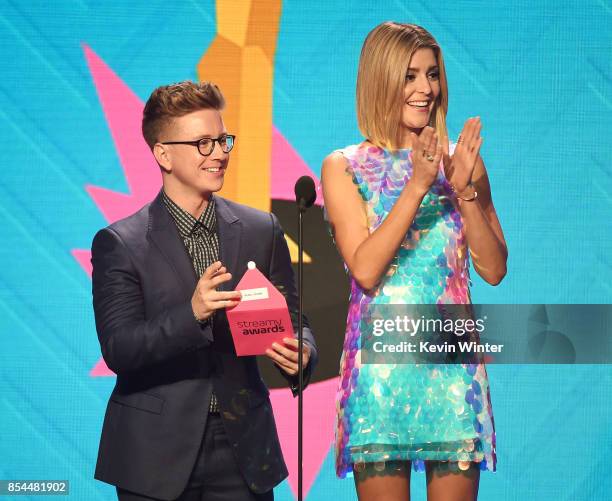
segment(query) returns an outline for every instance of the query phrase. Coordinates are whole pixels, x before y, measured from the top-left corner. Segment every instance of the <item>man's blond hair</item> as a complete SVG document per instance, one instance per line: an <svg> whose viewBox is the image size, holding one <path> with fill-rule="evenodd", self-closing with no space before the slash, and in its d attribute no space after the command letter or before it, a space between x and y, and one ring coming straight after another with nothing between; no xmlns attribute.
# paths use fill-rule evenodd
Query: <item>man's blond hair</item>
<svg viewBox="0 0 612 501"><path fill-rule="evenodd" d="M177 83L158 87L152 93L144 107L142 123L142 133L145 140L151 149L161 138L162 133L174 118L178 118L193 112L205 109L223 110L225 103L224 98L218 86L211 82L196 83L191 81L184 81Z"/></svg>

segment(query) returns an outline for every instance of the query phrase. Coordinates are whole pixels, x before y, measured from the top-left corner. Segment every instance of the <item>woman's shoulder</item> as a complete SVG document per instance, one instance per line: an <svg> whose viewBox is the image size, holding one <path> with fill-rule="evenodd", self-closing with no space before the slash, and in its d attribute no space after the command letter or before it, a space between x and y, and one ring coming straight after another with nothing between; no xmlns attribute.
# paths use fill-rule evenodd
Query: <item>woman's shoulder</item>
<svg viewBox="0 0 612 501"><path fill-rule="evenodd" d="M335 149L330 152L326 158L342 156L349 156L353 154L363 147L364 142L360 143L354 144Z"/></svg>
<svg viewBox="0 0 612 501"><path fill-rule="evenodd" d="M334 150L327 155L323 161L321 174L323 183L325 179L330 180L342 174L339 173L348 173L352 178L353 182L358 184L364 169L370 162L368 149L373 145L365 141L360 143L350 145Z"/></svg>
<svg viewBox="0 0 612 501"><path fill-rule="evenodd" d="M345 147L336 149L329 153L323 163L337 163L349 161L351 164L355 163L359 164L378 154L380 149L366 141L346 146Z"/></svg>

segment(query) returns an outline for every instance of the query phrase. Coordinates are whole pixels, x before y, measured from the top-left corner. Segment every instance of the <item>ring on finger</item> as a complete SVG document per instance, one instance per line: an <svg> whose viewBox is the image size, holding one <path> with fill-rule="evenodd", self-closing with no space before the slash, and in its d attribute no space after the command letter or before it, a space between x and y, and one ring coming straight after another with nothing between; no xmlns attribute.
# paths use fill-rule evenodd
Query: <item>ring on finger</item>
<svg viewBox="0 0 612 501"><path fill-rule="evenodd" d="M426 160L430 161L431 163L434 159L434 155L433 157L428 151L425 156Z"/></svg>

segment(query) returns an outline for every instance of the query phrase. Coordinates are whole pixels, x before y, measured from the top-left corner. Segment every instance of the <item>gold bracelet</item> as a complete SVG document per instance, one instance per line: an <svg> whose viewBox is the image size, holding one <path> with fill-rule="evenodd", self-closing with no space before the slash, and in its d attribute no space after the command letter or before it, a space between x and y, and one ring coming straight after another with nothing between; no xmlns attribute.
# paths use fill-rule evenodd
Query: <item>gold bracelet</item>
<svg viewBox="0 0 612 501"><path fill-rule="evenodd" d="M478 194L473 184L471 182L461 193L457 192L455 188L451 184L451 187L457 198L464 201L473 201L477 199ZM463 198L465 197L461 196L466 189L471 188L473 192L472 196L468 198Z"/></svg>

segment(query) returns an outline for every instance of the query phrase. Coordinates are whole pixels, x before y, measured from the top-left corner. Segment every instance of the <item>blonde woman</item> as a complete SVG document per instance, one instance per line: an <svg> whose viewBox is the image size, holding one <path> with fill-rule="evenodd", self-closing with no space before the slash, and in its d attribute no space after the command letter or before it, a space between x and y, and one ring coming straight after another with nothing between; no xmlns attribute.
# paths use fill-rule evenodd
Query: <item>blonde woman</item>
<svg viewBox="0 0 612 501"><path fill-rule="evenodd" d="M479 152L482 143L480 118L468 118L456 144L448 143L445 119L449 102L442 52L434 38L421 26L386 21L370 32L364 43L360 58L357 85L357 115L364 142L331 153L323 162L322 179L326 211L336 244L351 277L351 293L345 341L341 364L336 437L337 473L340 477L353 472L359 500L409 500L410 470L425 471L429 501L477 499L480 470L496 470L494 423L486 371L482 363L437 365L369 365L361 362L361 314L369 307L381 304L469 304L468 251L477 273L492 286L500 283L506 272L507 247L493 204L486 170Z"/></svg>

